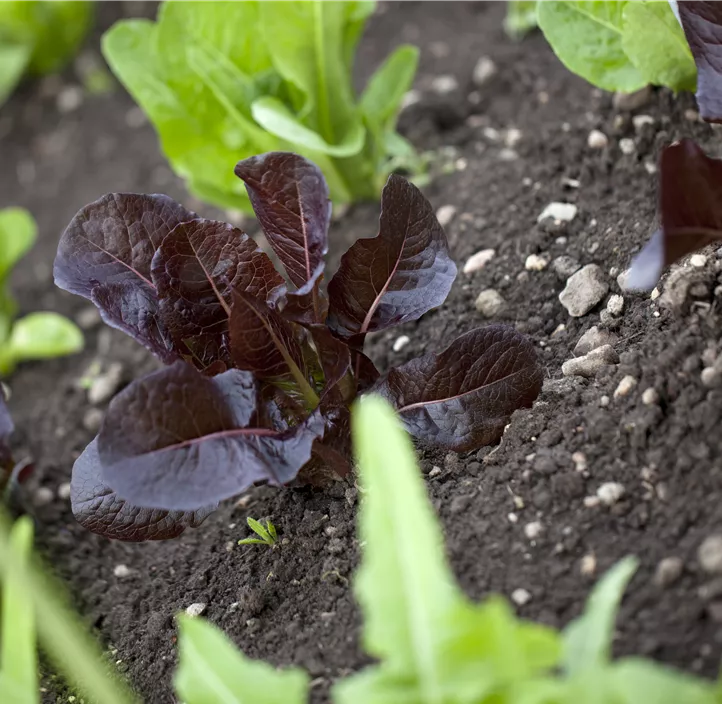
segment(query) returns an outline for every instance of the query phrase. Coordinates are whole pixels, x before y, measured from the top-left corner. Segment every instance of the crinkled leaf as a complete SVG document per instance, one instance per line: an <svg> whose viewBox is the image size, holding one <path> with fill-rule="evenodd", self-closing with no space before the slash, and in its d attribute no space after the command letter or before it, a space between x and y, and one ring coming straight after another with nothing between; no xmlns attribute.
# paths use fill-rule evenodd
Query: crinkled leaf
<svg viewBox="0 0 722 704"><path fill-rule="evenodd" d="M564 668L569 675L582 672L586 669L606 664L610 661L612 642L617 611L627 585L637 568L637 560L633 558L626 558L609 570L597 584L589 598L583 614L567 626L564 633Z"/></svg>
<svg viewBox="0 0 722 704"><path fill-rule="evenodd" d="M236 175L243 180L255 212L269 242L284 266L292 282L299 288L321 275L328 244L328 233L331 211L328 189L322 173L313 163L295 154L283 152L273 152L240 161L235 168Z"/></svg>
<svg viewBox="0 0 722 704"><path fill-rule="evenodd" d="M696 69L693 58L682 30L668 2L634 0L623 4L623 30L622 45L625 52L647 82L656 85L664 85L677 91L684 90L694 91L696 83Z"/></svg>
<svg viewBox="0 0 722 704"><path fill-rule="evenodd" d="M174 678L174 688L182 700L196 704L247 704L260 701L264 704L306 704L309 686L308 677L304 671L296 668L280 671L265 662L252 660L243 655L223 632L212 624L197 618L181 615L179 619L179 666Z"/></svg>
<svg viewBox="0 0 722 704"><path fill-rule="evenodd" d="M276 271L270 259L247 234L229 224L205 219L197 219L179 225L165 238L153 257L150 274L160 300L160 315L172 338L176 348L190 350L196 364L202 369L217 360L227 357L228 328L233 291L243 291L264 301L279 295L284 288L284 281Z"/></svg>
<svg viewBox="0 0 722 704"><path fill-rule="evenodd" d="M232 359L237 367L254 373L257 378L270 381L291 380L300 385L309 385L303 346L307 344L303 338L303 330L287 321L277 312L263 302L243 293L235 293L230 320L230 345Z"/></svg>
<svg viewBox="0 0 722 704"><path fill-rule="evenodd" d="M622 43L623 29L623 10L625 2L598 0L590 1L570 0L537 2L537 21L547 40L562 63L569 69L594 85L609 91L632 92L641 88L646 84L646 80L624 51Z"/></svg>
<svg viewBox="0 0 722 704"><path fill-rule="evenodd" d="M679 259L715 241L722 239L722 160L707 157L699 146L689 139L685 139L664 149L660 158L659 194L658 198L661 224L660 230L655 232L643 250L635 257L625 283L628 289L652 289L665 268Z"/></svg>
<svg viewBox="0 0 722 704"><path fill-rule="evenodd" d="M89 299L95 284L124 281L142 282L154 289L150 274L152 258L167 234L179 224L198 217L165 195L121 194L106 195L80 210L72 220L61 238L54 266L55 283L61 288Z"/></svg>
<svg viewBox="0 0 722 704"><path fill-rule="evenodd" d="M339 269L328 286L329 306L328 327L339 337L352 339L359 348L365 334L417 319L426 312L442 304L450 290L456 274L456 267L449 255L446 237L428 201L418 189L400 176L391 175L383 191L379 233L377 237L359 240L343 255Z"/></svg>
<svg viewBox="0 0 722 704"><path fill-rule="evenodd" d="M286 293L283 309L283 315L286 319L300 324L307 327L325 323L328 313L328 298L320 292L320 286L323 280L323 272L325 264L321 263L318 267L312 278L296 291Z"/></svg>
<svg viewBox="0 0 722 704"><path fill-rule="evenodd" d="M263 481L277 485L290 482L310 457L313 440L323 435L323 423L318 413L284 433L253 426L257 398L255 381L250 373L234 369L209 379L181 361L132 383L113 399L97 440L103 480L128 501L137 505L172 510L194 510L240 493L254 483Z"/></svg>
<svg viewBox="0 0 722 704"><path fill-rule="evenodd" d="M683 29L697 68L697 102L701 117L708 122L722 122L722 4L715 2L709 2L685 0L676 4Z"/></svg>
<svg viewBox="0 0 722 704"><path fill-rule="evenodd" d="M170 539L179 536L187 527L196 528L217 508L215 504L189 511L170 511L136 506L119 497L103 480L96 438L88 446L74 464L71 482L71 507L76 520L87 529L110 539L133 542Z"/></svg>
<svg viewBox="0 0 722 704"><path fill-rule="evenodd" d="M416 437L455 451L469 451L498 440L512 413L518 409L531 406L542 388L543 372L532 343L510 326L492 325L471 331L459 337L440 354L428 354L393 369L372 389L393 403L409 433Z"/></svg>
<svg viewBox="0 0 722 704"><path fill-rule="evenodd" d="M103 319L107 324L124 332L147 348L165 364L171 364L180 358L165 322L161 319L155 290L143 282L139 284L133 281L121 281L113 283L99 284L92 289L91 300L98 308Z"/></svg>

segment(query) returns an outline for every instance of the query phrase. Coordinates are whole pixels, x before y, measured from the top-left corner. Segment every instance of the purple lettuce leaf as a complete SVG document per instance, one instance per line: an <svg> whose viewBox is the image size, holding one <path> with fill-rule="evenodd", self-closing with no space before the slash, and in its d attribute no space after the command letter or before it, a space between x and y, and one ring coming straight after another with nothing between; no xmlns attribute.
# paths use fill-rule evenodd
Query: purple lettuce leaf
<svg viewBox="0 0 722 704"><path fill-rule="evenodd" d="M350 402L355 395L356 388L354 383L349 376L351 369L351 351L345 342L335 337L325 325L317 325L309 328L318 356L324 377L322 400L327 397L334 403Z"/></svg>
<svg viewBox="0 0 722 704"><path fill-rule="evenodd" d="M371 391L380 394L394 405L408 432L417 438L456 452L470 451L499 440L512 413L519 408L530 407L542 388L543 372L532 343L510 326L492 325L471 331L459 337L440 354L429 354L392 369Z"/></svg>
<svg viewBox="0 0 722 704"><path fill-rule="evenodd" d="M300 289L309 284L315 323L323 322L319 293L320 276L324 266L324 259L328 246L328 233L331 211L328 188L320 169L308 160L296 154L284 152L272 152L240 161L235 168L236 175L244 181L253 208L267 238L286 270L292 283Z"/></svg>
<svg viewBox="0 0 722 704"><path fill-rule="evenodd" d="M697 68L697 88L696 97L701 117L708 122L722 122L722 3L684 0L686 1L677 3L678 15Z"/></svg>
<svg viewBox="0 0 722 704"><path fill-rule="evenodd" d="M328 313L328 299L320 291L320 286L323 280L324 265L320 265L310 280L296 291L286 293L283 309L283 315L286 319L308 327L325 323Z"/></svg>
<svg viewBox="0 0 722 704"><path fill-rule="evenodd" d="M360 349L366 333L381 330L413 320L443 303L449 292L456 275L456 267L449 255L446 237L429 203L419 190L403 178L392 174L383 190L379 234L374 238L357 240L343 257L338 271L329 283L328 290L330 304L327 325L337 336L351 340L352 345Z"/></svg>
<svg viewBox="0 0 722 704"><path fill-rule="evenodd" d="M664 149L660 157L659 180L659 207L661 226L635 258L625 281L625 289L649 290L653 288L666 267L683 257L715 241L722 239L722 160L708 157L698 145L689 139L685 139Z"/></svg>
<svg viewBox="0 0 722 704"><path fill-rule="evenodd" d="M113 490L108 487L102 478L96 437L74 464L71 483L71 507L76 520L88 530L110 539L133 542L152 540L164 540L178 537L187 528L196 528L217 508L216 504L190 511L171 511L134 506L118 496Z"/></svg>
<svg viewBox="0 0 722 704"><path fill-rule="evenodd" d="M98 437L98 451L103 481L121 497L133 505L168 510L193 511L238 494L258 481L280 486L293 480L310 457L314 439L324 436L323 419L315 412L304 421L284 432L256 426L257 390L254 375L237 369L211 378L204 376L186 363L179 362L130 384L113 399Z"/></svg>
<svg viewBox="0 0 722 704"><path fill-rule="evenodd" d="M275 269L270 259L247 234L229 224L205 219L196 219L177 226L163 241L152 259L151 276L160 300L160 312L177 349L187 351L200 370L219 359L227 363L228 330L233 291L242 291L263 300L274 299L285 290L284 281Z"/></svg>
<svg viewBox="0 0 722 704"><path fill-rule="evenodd" d="M80 210L72 220L61 238L54 266L55 283L61 288L94 301L106 323L130 335L167 363L178 357L167 347L171 337L159 315L157 293L150 271L152 258L164 239L179 223L198 217L167 196L161 195L109 194Z"/></svg>
<svg viewBox="0 0 722 704"><path fill-rule="evenodd" d="M107 324L124 332L142 344L165 364L171 364L180 358L165 323L161 319L155 292L147 285L130 281L117 281L112 283L98 284L92 289L91 300L99 310L102 318Z"/></svg>
<svg viewBox="0 0 722 704"><path fill-rule="evenodd" d="M298 483L319 486L325 486L330 482L349 475L353 471L350 420L351 416L348 406L340 405L326 409L323 414L324 424L324 437L316 439L313 444L311 458L300 471L298 477Z"/></svg>

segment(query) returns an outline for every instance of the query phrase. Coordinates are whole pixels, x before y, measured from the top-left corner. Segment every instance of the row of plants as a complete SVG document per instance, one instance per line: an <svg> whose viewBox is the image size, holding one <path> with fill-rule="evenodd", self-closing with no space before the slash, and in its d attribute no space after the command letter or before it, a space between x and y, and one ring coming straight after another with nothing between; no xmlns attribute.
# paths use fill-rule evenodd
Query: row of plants
<svg viewBox="0 0 722 704"><path fill-rule="evenodd" d="M362 496L357 529L363 556L353 586L364 616L363 648L377 663L333 684L332 700L338 704L570 704L594 702L598 704L715 704L721 700L721 686L639 658L612 659L615 616L625 588L636 568L636 559L626 558L610 570L595 587L583 613L561 632L519 619L504 598L493 596L480 603L470 602L456 584L444 555L443 536L415 462L414 450L394 410L382 399L371 395L355 405L352 424ZM57 585L31 560L32 525L25 517L8 532L6 522L0 523L0 570L3 576L2 655L0 662L0 692L7 703L34 704L39 701L36 669L35 628L46 651L75 688L90 700L107 704L130 704L134 698L111 671L58 596ZM244 656L221 631L204 620L182 614L177 617L179 665L174 680L177 697L187 704L301 704L308 701L310 678L299 668L279 669Z"/></svg>

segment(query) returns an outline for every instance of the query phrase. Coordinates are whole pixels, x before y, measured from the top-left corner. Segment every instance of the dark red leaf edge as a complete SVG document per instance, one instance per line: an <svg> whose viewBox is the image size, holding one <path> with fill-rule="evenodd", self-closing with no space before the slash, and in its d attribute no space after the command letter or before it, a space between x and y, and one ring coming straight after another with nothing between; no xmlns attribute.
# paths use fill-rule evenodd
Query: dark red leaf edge
<svg viewBox="0 0 722 704"><path fill-rule="evenodd" d="M14 431L14 424L6 402L5 393L4 389L0 385L0 496L2 495L12 475L15 465L10 446L10 440L11 436Z"/></svg>
<svg viewBox="0 0 722 704"><path fill-rule="evenodd" d="M160 317L167 328L176 348L185 352L184 357L190 357L201 370L219 360L228 363L228 326L234 291L246 293L263 301L274 300L285 291L285 283L274 267L270 259L247 234L227 223L198 218L178 225L166 236L154 255L151 266L151 275L160 303Z"/></svg>
<svg viewBox="0 0 722 704"><path fill-rule="evenodd" d="M449 450L464 452L498 441L514 410L531 406L541 390L543 371L532 343L512 327L501 325L492 325L470 331L458 338L439 354L429 354L392 369L371 390L390 401L396 409L407 431L413 436Z"/></svg>
<svg viewBox="0 0 722 704"><path fill-rule="evenodd" d="M415 186L400 176L392 174L382 192L380 224L378 237L356 241L342 257L340 267L328 285L329 307L327 325L339 337L350 340L351 345L360 349L366 334L416 320L428 311L441 305L447 297L457 273L456 266L449 254L447 240L429 202Z"/></svg>
<svg viewBox="0 0 722 704"><path fill-rule="evenodd" d="M708 157L701 148L691 140L686 139L665 148L660 156L658 197L661 226L633 261L625 281L625 288L632 290L650 290L655 286L665 268L685 256L715 241L722 239L722 160Z"/></svg>
<svg viewBox="0 0 722 704"><path fill-rule="evenodd" d="M121 498L105 484L101 476L101 467L96 438L90 443L74 464L71 482L71 506L75 519L87 529L106 538L130 542L140 542L150 540L165 540L177 537L187 528L197 528L218 506L211 505L191 511L171 511L134 506Z"/></svg>
<svg viewBox="0 0 722 704"><path fill-rule="evenodd" d="M98 437L98 450L103 481L122 498L136 506L168 510L191 511L236 495L258 482L281 485L292 481L310 457L314 440L324 436L324 423L320 412L313 413L304 421L284 432L253 426L257 403L256 382L250 373L234 369L209 379L182 361L131 383L113 399Z"/></svg>
<svg viewBox="0 0 722 704"><path fill-rule="evenodd" d="M311 288L308 294L312 300L315 313L313 321L319 323L324 321L319 307L319 282L325 264L324 259L328 246L328 231L331 215L331 206L328 187L321 171L317 166L305 158L291 152L271 152L239 161L235 168L235 174L244 182L254 211L269 242L286 270L291 281L299 289L310 283Z"/></svg>
<svg viewBox="0 0 722 704"><path fill-rule="evenodd" d="M701 118L708 122L722 123L722 3L686 0L676 3L679 19L697 67L697 87L696 96Z"/></svg>

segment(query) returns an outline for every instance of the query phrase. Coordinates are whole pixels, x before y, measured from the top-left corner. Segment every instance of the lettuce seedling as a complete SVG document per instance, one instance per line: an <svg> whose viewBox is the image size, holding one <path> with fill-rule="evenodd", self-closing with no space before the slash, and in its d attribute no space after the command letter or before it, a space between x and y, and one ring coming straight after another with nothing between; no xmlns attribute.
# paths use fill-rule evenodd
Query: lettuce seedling
<svg viewBox="0 0 722 704"><path fill-rule="evenodd" d="M75 53L89 30L93 13L92 3L88 2L60 0L47 1L8 0L0 3L0 105L6 100L24 75L43 75L59 71Z"/></svg>
<svg viewBox="0 0 722 704"><path fill-rule="evenodd" d="M17 363L28 360L38 360L71 354L83 349L83 336L79 329L69 320L53 312L33 313L16 320L17 306L9 290L9 280L13 267L32 246L36 238L36 225L29 212L19 208L7 208L0 211L0 376L6 376L13 371Z"/></svg>
<svg viewBox="0 0 722 704"><path fill-rule="evenodd" d="M444 232L421 191L398 175L391 175L383 191L378 236L353 243L324 292L325 260L331 209L327 184L319 168L298 154L274 152L242 160L236 167L267 240L287 272L288 284L249 235L230 225L201 218L164 195L109 194L80 210L61 238L54 270L57 285L94 301L106 322L134 337L168 366L132 383L113 399L99 434L74 465L71 496L74 513L84 526L109 537L127 540L170 538L201 522L220 501L240 493L258 481L280 486L294 481L320 483L351 472L349 406L357 395L371 388L392 401L409 431L416 437L456 451L468 451L498 439L513 410L531 405L541 389L542 373L533 344L511 327L495 325L465 333L439 354L429 354L391 371L383 379L363 350L366 335L417 319L444 302L456 275Z"/></svg>
<svg viewBox="0 0 722 704"><path fill-rule="evenodd" d="M161 5L156 23L138 19L121 21L103 36L103 52L109 66L150 118L155 127L165 153L176 173L186 180L189 190L202 200L223 207L251 210L246 191L226 167L229 153L237 159L275 150L290 150L306 156L318 164L328 180L335 204L377 198L389 173L397 167L417 171L420 163L412 146L394 130L403 97L413 83L419 50L406 44L396 49L371 77L363 93L357 98L351 78L357 42L376 3L370 2L168 2Z"/></svg>
<svg viewBox="0 0 722 704"><path fill-rule="evenodd" d="M247 526L259 537L255 538L249 537L238 541L238 545L260 544L264 544L270 547L275 547L278 539L277 532L274 524L269 520L266 521L266 526L252 518L248 516L247 521Z"/></svg>
<svg viewBox="0 0 722 704"><path fill-rule="evenodd" d="M539 26L557 56L567 68L596 86L609 91L633 92L648 84L667 86L675 90L695 90L696 74L695 64L681 28L669 3L643 0L616 0L597 2L578 0L540 0L537 4L537 18Z"/></svg>
<svg viewBox="0 0 722 704"><path fill-rule="evenodd" d="M648 290L654 287L665 268L679 259L716 241L722 240L722 160L708 157L696 143L688 139L684 139L667 147L662 152L659 164L659 215L661 226L634 260L625 282L625 288L641 290Z"/></svg>

